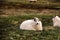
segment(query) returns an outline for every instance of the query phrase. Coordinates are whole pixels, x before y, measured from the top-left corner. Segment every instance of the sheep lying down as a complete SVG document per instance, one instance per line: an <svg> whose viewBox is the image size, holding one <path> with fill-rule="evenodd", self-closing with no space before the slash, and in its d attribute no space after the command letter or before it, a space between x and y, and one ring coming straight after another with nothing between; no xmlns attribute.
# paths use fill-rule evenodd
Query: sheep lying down
<svg viewBox="0 0 60 40"><path fill-rule="evenodd" d="M60 28L60 17L58 16L57 16L52 19L53 21L53 26L59 26Z"/></svg>
<svg viewBox="0 0 60 40"><path fill-rule="evenodd" d="M25 21L21 23L20 28L20 29L25 30L43 30L42 26L42 22L40 21L39 20L36 16L34 19L28 20Z"/></svg>

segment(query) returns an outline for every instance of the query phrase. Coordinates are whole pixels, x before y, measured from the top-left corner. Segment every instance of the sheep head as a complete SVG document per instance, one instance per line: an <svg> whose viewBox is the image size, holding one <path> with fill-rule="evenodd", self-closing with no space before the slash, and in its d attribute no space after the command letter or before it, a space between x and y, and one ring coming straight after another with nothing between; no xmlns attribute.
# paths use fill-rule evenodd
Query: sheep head
<svg viewBox="0 0 60 40"><path fill-rule="evenodd" d="M36 24L37 26L39 23L39 19L36 17L34 17L34 21Z"/></svg>

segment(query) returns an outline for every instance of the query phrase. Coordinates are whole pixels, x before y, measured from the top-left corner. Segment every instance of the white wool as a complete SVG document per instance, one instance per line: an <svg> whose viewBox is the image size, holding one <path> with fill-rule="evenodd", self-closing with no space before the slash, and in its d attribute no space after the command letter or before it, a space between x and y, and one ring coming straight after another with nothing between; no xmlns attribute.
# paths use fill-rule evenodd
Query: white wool
<svg viewBox="0 0 60 40"><path fill-rule="evenodd" d="M23 21L20 26L20 29L25 30L43 30L42 27L42 22L41 21L37 21L38 19L37 17L36 19L36 23L33 19L29 20ZM36 24L37 23L39 24Z"/></svg>
<svg viewBox="0 0 60 40"><path fill-rule="evenodd" d="M57 16L53 18L53 26L59 26L60 28L60 18Z"/></svg>

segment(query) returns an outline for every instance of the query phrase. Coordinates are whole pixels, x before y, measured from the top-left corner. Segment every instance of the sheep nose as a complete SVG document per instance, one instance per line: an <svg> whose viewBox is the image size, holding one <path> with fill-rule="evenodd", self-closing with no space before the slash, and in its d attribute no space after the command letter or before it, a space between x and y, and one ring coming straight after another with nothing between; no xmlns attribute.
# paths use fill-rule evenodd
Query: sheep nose
<svg viewBox="0 0 60 40"><path fill-rule="evenodd" d="M35 24L38 25L38 24L39 23Z"/></svg>

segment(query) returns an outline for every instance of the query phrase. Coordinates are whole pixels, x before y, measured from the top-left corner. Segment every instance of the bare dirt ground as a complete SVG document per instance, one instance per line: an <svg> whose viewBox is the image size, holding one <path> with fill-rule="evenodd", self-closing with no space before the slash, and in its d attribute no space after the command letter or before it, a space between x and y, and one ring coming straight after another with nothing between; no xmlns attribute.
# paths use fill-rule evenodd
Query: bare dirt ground
<svg viewBox="0 0 60 40"><path fill-rule="evenodd" d="M15 16L20 15L32 14L45 15L59 15L60 14L60 10L52 9L28 9L22 8L18 9L13 8L9 9L0 9L1 13L0 11L0 15L17 15Z"/></svg>

